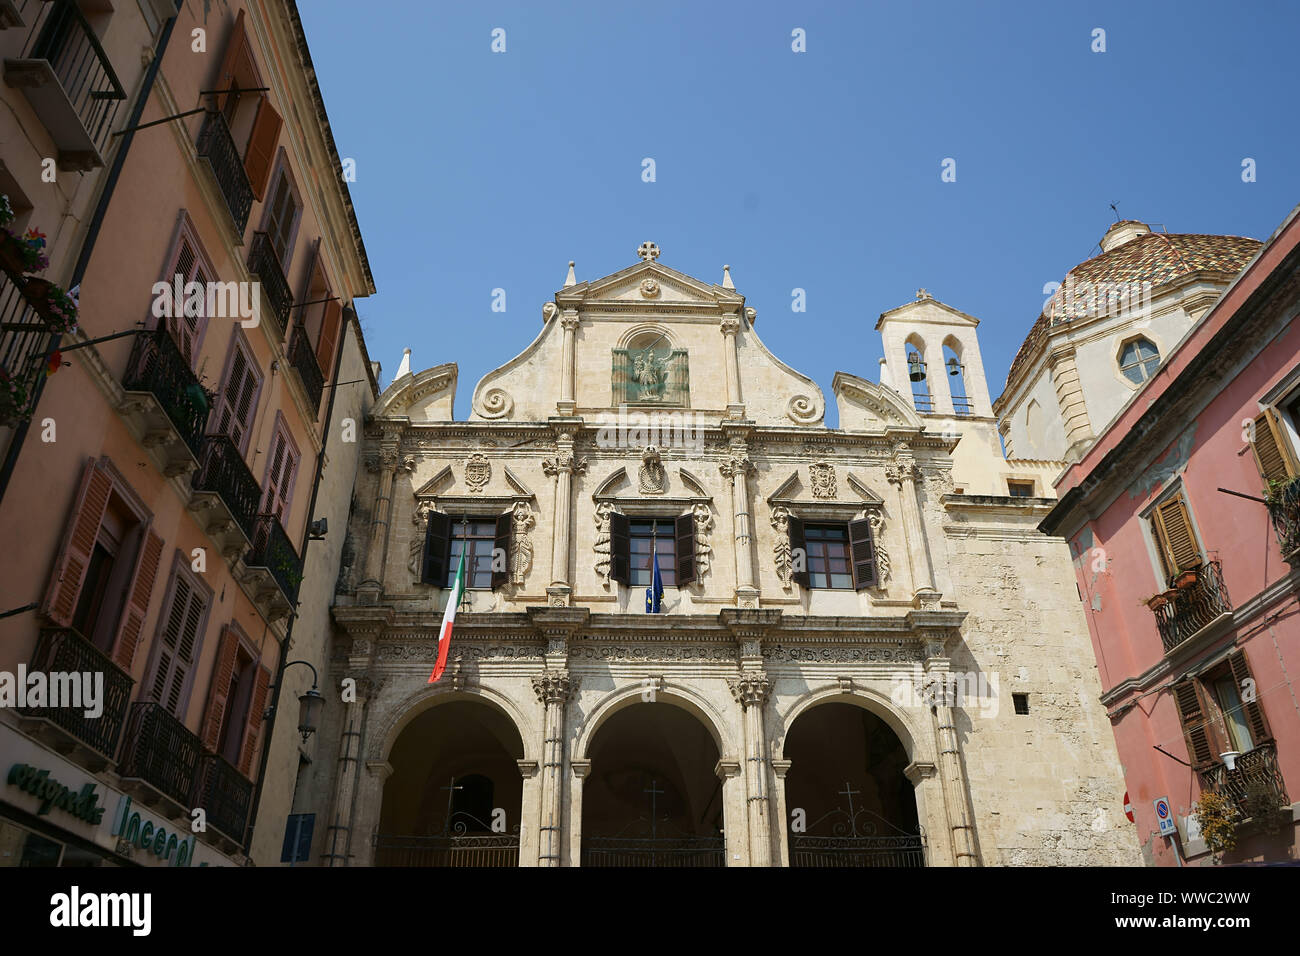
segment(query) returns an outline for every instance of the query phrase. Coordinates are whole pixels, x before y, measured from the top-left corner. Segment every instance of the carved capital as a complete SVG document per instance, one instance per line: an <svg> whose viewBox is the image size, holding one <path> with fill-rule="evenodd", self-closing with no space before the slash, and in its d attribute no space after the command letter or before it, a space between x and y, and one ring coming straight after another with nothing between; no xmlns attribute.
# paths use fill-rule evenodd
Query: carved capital
<svg viewBox="0 0 1300 956"><path fill-rule="evenodd" d="M576 458L571 449L561 448L555 457L542 460L543 471L546 475L553 477L561 473L576 474L584 474L588 466L588 460L584 458Z"/></svg>
<svg viewBox="0 0 1300 956"><path fill-rule="evenodd" d="M723 315L720 321L720 329L723 335L735 335L739 331L740 321L738 314Z"/></svg>
<svg viewBox="0 0 1300 956"><path fill-rule="evenodd" d="M911 455L905 452L897 455L895 459L885 467L885 477L891 484L900 484L905 481L914 482L921 479L920 471Z"/></svg>
<svg viewBox="0 0 1300 956"><path fill-rule="evenodd" d="M738 476L747 476L755 472L755 467L747 455L734 455L721 463L719 469L723 476L731 480Z"/></svg>
<svg viewBox="0 0 1300 956"><path fill-rule="evenodd" d="M756 705L761 707L766 701L771 691L771 682L764 673L744 673L739 677L728 678L728 685L734 698L746 709Z"/></svg>
<svg viewBox="0 0 1300 956"><path fill-rule="evenodd" d="M540 701L546 704L564 703L575 694L579 686L580 678L570 675L567 670L549 670L544 670L542 674L533 676L531 681L534 692Z"/></svg>
<svg viewBox="0 0 1300 956"><path fill-rule="evenodd" d="M567 332L573 332L580 326L580 321L577 310L573 309L566 309L563 313L560 322L562 329Z"/></svg>

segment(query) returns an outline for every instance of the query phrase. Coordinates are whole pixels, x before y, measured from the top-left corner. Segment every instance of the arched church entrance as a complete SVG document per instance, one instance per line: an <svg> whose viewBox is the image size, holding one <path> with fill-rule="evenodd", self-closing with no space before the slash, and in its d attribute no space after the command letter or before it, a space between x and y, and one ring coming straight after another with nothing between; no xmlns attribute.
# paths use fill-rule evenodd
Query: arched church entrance
<svg viewBox="0 0 1300 956"><path fill-rule="evenodd" d="M375 866L422 866L493 867L518 866L522 791L522 777L517 761L523 757L522 739L512 720L498 709L482 702L459 700L436 705L415 717L400 733L387 758L393 772L385 782L379 829L375 844Z"/></svg>
<svg viewBox="0 0 1300 956"><path fill-rule="evenodd" d="M842 702L829 702L812 707L797 717L787 736L784 753L791 762L785 780L790 865L796 867L919 867L924 865L924 839L920 829L913 785L903 773L909 761L901 740L885 722L865 708Z"/></svg>
<svg viewBox="0 0 1300 956"><path fill-rule="evenodd" d="M718 746L705 726L687 710L662 702L633 704L613 714L599 727L587 752L592 766L584 787L582 806L582 865L633 867L708 867L725 865L722 782L715 771L719 758Z"/></svg>

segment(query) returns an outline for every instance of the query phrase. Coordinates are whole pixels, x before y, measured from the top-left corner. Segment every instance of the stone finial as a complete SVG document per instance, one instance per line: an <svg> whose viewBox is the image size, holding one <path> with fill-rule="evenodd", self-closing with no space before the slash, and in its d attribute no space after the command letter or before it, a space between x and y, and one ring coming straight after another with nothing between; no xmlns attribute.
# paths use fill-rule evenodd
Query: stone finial
<svg viewBox="0 0 1300 956"><path fill-rule="evenodd" d="M395 376L394 381L403 377L411 374L410 359L411 349L406 347L403 351L403 357Z"/></svg>
<svg viewBox="0 0 1300 956"><path fill-rule="evenodd" d="M638 256L644 261L653 261L657 260L660 254L659 248L654 242L646 241L639 246L637 252Z"/></svg>
<svg viewBox="0 0 1300 956"><path fill-rule="evenodd" d="M724 274L722 284L723 288L731 289L735 288L730 272L730 266L724 264L723 271L724 269Z"/></svg>
<svg viewBox="0 0 1300 956"><path fill-rule="evenodd" d="M568 264L568 273L563 285L566 288L576 285L575 266L575 260L570 260Z"/></svg>

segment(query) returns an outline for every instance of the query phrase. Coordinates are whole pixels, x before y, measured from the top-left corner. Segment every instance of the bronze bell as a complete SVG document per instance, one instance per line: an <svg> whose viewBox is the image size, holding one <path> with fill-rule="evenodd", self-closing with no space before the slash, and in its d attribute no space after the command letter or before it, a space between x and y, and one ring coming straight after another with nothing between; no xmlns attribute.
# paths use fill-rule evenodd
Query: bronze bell
<svg viewBox="0 0 1300 956"><path fill-rule="evenodd" d="M926 376L925 368L926 364L921 358L920 354L916 352L910 352L908 355L908 374L909 380L915 382L924 380Z"/></svg>

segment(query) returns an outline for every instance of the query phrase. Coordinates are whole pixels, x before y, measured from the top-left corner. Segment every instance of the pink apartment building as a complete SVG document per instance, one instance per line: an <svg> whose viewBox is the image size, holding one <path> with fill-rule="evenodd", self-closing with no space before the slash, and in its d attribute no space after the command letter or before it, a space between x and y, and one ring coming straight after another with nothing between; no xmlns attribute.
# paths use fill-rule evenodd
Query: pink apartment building
<svg viewBox="0 0 1300 956"><path fill-rule="evenodd" d="M1300 341L1300 211L1297 207L1208 312L1197 322L1076 463L1066 469L1056 483L1060 501L1039 528L1069 540L1109 712L1144 853L1154 865L1295 860L1300 783L1300 712L1294 680L1300 669ZM1197 803L1209 792L1222 794L1235 847L1223 848L1203 835ZM1154 801L1168 797L1177 833L1162 837Z"/></svg>

